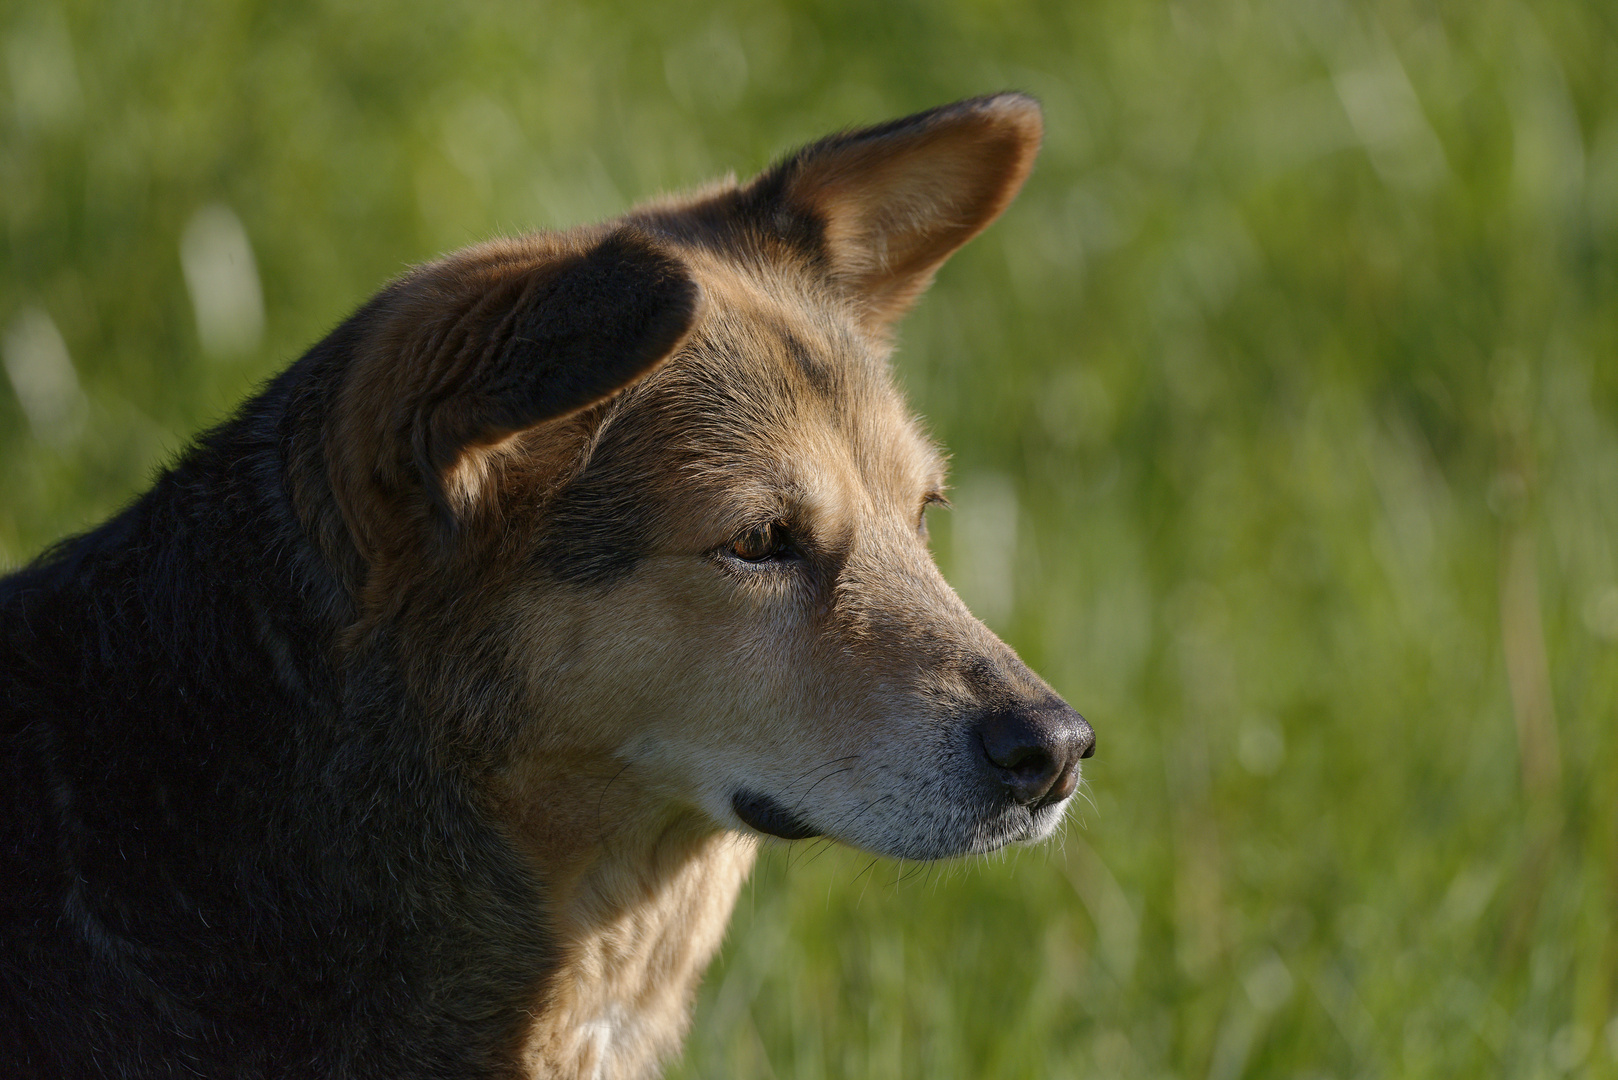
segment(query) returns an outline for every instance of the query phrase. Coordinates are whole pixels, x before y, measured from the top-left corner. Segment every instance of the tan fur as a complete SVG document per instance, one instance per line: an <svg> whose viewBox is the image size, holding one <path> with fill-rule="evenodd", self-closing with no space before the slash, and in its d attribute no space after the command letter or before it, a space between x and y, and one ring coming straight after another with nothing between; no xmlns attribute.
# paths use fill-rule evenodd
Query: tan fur
<svg viewBox="0 0 1618 1080"><path fill-rule="evenodd" d="M1001 212L1027 176L1040 138L1038 106L1008 95L895 136L810 149L765 179L785 209L819 224L824 259L765 228L717 226L755 191L729 183L642 209L624 220L683 267L702 300L665 361L583 408L517 428L486 421L471 407L432 405L497 352L518 309L607 233L601 228L486 243L419 271L382 296L326 436L327 479L354 545L359 611L350 647L377 631L396 635L412 687L443 721L445 745L460 747L486 807L543 883L558 965L534 1002L520 1057L535 1077L645 1077L678 1048L697 981L716 949L755 852L756 835L734 808L739 792L758 792L833 838L880 854L932 859L1047 836L1062 808L991 809L969 729L974 715L1058 699L957 598L931 561L920 517L944 487L943 462L897 393L887 366L889 329L947 256ZM553 554L581 541L559 524L589 489L636 500L621 518L635 549L615 576L570 580ZM781 571L737 560L727 545L761 524L790 532L802 562Z"/></svg>
<svg viewBox="0 0 1618 1080"><path fill-rule="evenodd" d="M907 139L902 147L883 145L821 169L807 168L798 181L803 198L827 216L830 248L837 253L836 269L863 294L866 315L875 325L886 326L908 309L947 257L1003 211L1031 172L1043 130L1039 108L1026 98L1004 97L984 111L983 123L964 135L925 130Z"/></svg>

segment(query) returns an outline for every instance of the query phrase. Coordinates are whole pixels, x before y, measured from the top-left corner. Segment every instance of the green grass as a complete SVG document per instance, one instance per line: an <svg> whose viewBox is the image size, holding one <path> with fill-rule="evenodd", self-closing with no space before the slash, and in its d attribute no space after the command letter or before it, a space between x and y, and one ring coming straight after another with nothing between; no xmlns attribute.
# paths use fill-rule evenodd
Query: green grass
<svg viewBox="0 0 1618 1080"><path fill-rule="evenodd" d="M906 326L897 367L915 403L954 454L957 511L934 518L941 564L971 602L1096 725L1101 747L1062 842L983 862L917 868L800 844L767 854L703 992L679 1077L1413 1077L1618 1075L1613 920L1618 879L1618 9L1600 3L1076 2L722 3L694 15L676 5L366 2L202 4L20 0L0 9L0 319L11 367L59 375L34 386L37 433L16 396L0 385L0 561L11 564L121 506L165 459L405 265L492 233L587 220L770 156L829 130L1011 85L1043 98L1049 131L1040 167L1012 211L956 259ZM221 203L246 229L262 285L263 323L222 360L204 352L182 269L181 237L199 209ZM77 373L78 394L49 363L55 326Z"/></svg>

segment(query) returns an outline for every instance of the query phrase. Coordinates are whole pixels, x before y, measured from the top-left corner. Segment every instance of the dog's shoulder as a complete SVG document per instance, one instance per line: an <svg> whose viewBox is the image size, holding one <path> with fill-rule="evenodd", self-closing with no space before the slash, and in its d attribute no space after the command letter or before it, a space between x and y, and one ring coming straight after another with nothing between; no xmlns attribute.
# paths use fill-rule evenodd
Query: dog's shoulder
<svg viewBox="0 0 1618 1080"><path fill-rule="evenodd" d="M70 1075L90 1070L92 1053L111 1075L141 1075L156 1062L188 1062L203 1075L477 1075L508 1055L516 1034L501 1018L534 997L548 949L532 886L435 763L429 722L401 696L386 641L347 668L333 661L333 645L353 602L297 511L295 458L317 422L325 368L318 350L162 473L149 491L103 526L61 544L0 582L0 1056ZM457 997L474 1016L446 1018L434 995Z"/></svg>

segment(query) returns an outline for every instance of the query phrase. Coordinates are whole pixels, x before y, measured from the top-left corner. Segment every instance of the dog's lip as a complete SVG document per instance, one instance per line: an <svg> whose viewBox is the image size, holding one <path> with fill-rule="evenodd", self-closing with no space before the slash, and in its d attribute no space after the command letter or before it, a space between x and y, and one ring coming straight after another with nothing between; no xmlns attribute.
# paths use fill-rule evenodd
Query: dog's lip
<svg viewBox="0 0 1618 1080"><path fill-rule="evenodd" d="M732 798L732 807L739 818L746 824L757 831L786 840L802 840L820 835L820 831L795 813L782 806L768 795L743 789L737 791Z"/></svg>

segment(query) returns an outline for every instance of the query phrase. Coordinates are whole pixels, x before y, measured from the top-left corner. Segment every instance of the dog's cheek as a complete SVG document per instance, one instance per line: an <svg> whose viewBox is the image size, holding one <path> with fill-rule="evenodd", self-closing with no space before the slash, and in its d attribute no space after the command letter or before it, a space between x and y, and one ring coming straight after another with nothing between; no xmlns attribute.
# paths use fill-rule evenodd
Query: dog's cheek
<svg viewBox="0 0 1618 1080"><path fill-rule="evenodd" d="M689 694L672 702L666 695L645 703L652 718L643 734L642 759L667 764L667 778L680 795L704 806L719 823L731 823L731 800L738 790L783 791L801 777L853 752L843 720L850 700L837 671L822 666L816 645L812 603L779 595L762 598L755 595L722 607L722 618L690 635L670 661L689 673Z"/></svg>
<svg viewBox="0 0 1618 1080"><path fill-rule="evenodd" d="M505 621L512 629L514 663L521 668L533 714L539 717L541 743L556 748L568 744L619 754L648 739L723 744L747 740L755 718L776 718L793 681L784 675L800 666L802 650L792 644L797 617L757 597L739 604L736 587L700 556L650 556L615 586L602 589L552 582L539 583L510 602ZM590 718L563 728L544 719L561 715Z"/></svg>

